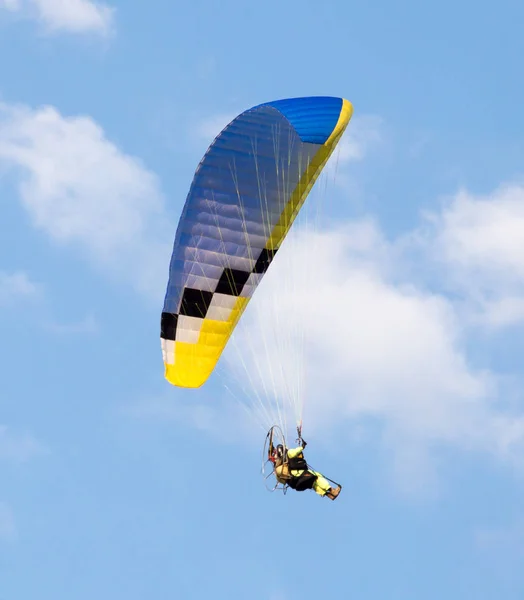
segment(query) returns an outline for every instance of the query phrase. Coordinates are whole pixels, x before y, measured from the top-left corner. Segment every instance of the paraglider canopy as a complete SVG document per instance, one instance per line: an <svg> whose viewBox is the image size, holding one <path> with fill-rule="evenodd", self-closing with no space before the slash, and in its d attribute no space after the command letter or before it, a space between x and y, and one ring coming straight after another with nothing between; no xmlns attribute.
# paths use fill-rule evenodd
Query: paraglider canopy
<svg viewBox="0 0 524 600"><path fill-rule="evenodd" d="M199 387L209 378L246 306L273 260L315 181L335 148L352 115L352 106L346 99L331 97L306 97L274 101L256 106L237 116L214 140L196 170L177 229L170 265L168 283L161 320L161 341L166 379L173 385L192 388Z"/></svg>

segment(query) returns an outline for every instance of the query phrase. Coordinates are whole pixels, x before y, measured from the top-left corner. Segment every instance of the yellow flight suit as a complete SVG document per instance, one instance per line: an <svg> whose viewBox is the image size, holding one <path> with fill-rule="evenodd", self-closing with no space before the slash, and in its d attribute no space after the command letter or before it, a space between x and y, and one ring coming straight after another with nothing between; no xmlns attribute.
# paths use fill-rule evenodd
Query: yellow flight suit
<svg viewBox="0 0 524 600"><path fill-rule="evenodd" d="M281 459L277 459L275 466L275 475L278 482L286 485L291 477L298 477L303 474L306 470L289 470L289 467L287 463L283 463ZM308 472L311 473L317 477L313 484L313 490L322 497L332 488L329 482L321 473L308 469ZM304 448L300 446L293 449L289 449L287 452L287 458L303 458L302 455Z"/></svg>

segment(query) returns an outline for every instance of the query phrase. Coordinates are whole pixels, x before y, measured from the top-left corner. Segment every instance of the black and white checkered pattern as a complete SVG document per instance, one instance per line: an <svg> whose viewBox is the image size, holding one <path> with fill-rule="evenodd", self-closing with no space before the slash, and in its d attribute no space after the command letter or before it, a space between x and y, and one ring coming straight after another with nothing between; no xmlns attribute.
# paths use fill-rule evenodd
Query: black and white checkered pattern
<svg viewBox="0 0 524 600"><path fill-rule="evenodd" d="M264 248L251 271L247 272L238 269L224 268L214 292L186 287L184 288L178 314L163 312L161 316L161 336L164 340L192 342L196 343L201 324L194 320L209 318L215 320L227 320L237 298L241 296L244 288L252 276L258 276L258 282L266 272L278 249Z"/></svg>

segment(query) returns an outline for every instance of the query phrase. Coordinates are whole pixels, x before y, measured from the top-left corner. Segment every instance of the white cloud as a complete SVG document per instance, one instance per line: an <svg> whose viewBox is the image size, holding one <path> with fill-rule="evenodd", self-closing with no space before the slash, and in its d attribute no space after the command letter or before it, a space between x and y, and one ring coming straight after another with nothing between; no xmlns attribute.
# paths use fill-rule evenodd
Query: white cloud
<svg viewBox="0 0 524 600"><path fill-rule="evenodd" d="M270 401L276 398L298 398L305 393L307 431L321 435L326 428L370 422L380 424L386 446L394 449L393 460L407 470L405 457L419 454L412 467L427 465L425 454L432 447L444 445L491 454L511 463L521 463L524 447L524 414L504 412L499 406L498 380L495 374L477 370L469 363L465 348L465 330L450 299L401 280L392 260L398 249L384 240L376 227L367 222L341 227L331 231L297 233L293 242L281 250L239 326L233 346L239 348L255 389ZM239 353L232 348L226 357L230 368L240 364ZM303 391L298 386L300 380L305 382Z"/></svg>
<svg viewBox="0 0 524 600"><path fill-rule="evenodd" d="M476 196L464 190L456 194L444 207L440 214L427 215L431 228L422 235L422 241L430 250L433 260L444 265L447 284L467 297L476 304L476 320L484 320L486 324L495 327L505 326L524 321L524 186L516 184L504 185L487 196Z"/></svg>
<svg viewBox="0 0 524 600"><path fill-rule="evenodd" d="M47 449L29 433L16 433L12 431L5 425L0 425L0 460L4 460L18 462L25 462L38 455L47 452Z"/></svg>
<svg viewBox="0 0 524 600"><path fill-rule="evenodd" d="M15 519L12 511L6 503L0 502L0 539L11 540L15 538L17 533Z"/></svg>
<svg viewBox="0 0 524 600"><path fill-rule="evenodd" d="M442 251L443 258L457 267L474 270L476 275L480 275L494 282L501 280L508 283L517 282L521 283L524 279L524 186L512 185L500 189L486 197L477 197L465 191L459 192L450 204L443 211L438 220L439 230L437 241L437 249Z"/></svg>
<svg viewBox="0 0 524 600"><path fill-rule="evenodd" d="M20 271L11 273L0 271L0 305L6 305L24 298L30 298L38 295L40 290L39 286L30 280L26 273Z"/></svg>
<svg viewBox="0 0 524 600"><path fill-rule="evenodd" d="M11 11L24 11L29 15L33 15L44 24L50 31L66 31L74 33L93 32L106 35L111 32L115 9L104 3L87 0L0 0L0 5Z"/></svg>
<svg viewBox="0 0 524 600"><path fill-rule="evenodd" d="M157 296L164 284L173 231L166 219L163 199L156 177L142 165L139 160L123 153L105 135L102 129L92 119L83 116L65 117L51 106L33 110L26 107L0 104L0 162L14 168L19 175L19 188L22 202L34 225L60 244L72 244L81 249L95 262L123 278L127 277L142 291L152 292Z"/></svg>

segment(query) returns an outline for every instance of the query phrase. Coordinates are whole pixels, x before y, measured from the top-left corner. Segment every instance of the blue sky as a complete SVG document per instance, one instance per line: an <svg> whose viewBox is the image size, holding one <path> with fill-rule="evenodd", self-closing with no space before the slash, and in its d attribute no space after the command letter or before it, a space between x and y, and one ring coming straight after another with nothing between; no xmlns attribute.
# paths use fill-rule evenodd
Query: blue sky
<svg viewBox="0 0 524 600"><path fill-rule="evenodd" d="M93 4L87 0L0 0L0 365L0 598L7 600L145 598L288 600L322 597L399 600L522 599L524 592L524 400L523 396L524 316L524 89L519 69L524 52L522 3L367 3L289 1L282 3L133 1ZM306 327L304 431L312 464L344 485L334 504L311 493L269 494L259 473L264 432L249 420L231 395L235 351L230 351L206 386L193 392L172 387L163 379L159 324L173 233L197 163L218 130L243 109L273 99L316 94L342 96L354 103L354 116L323 184L311 193L311 201L323 201L322 218L314 232L301 230L268 274L238 331L239 347L278 293L281 323ZM315 236L309 275L282 289L285 268L304 247L304 235ZM334 312L312 320L312 280ZM254 345L252 358L267 368L280 357Z"/></svg>

